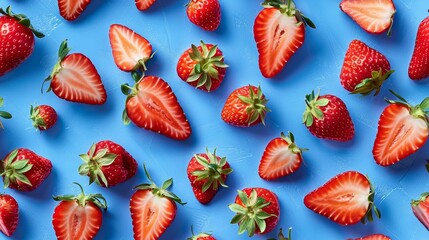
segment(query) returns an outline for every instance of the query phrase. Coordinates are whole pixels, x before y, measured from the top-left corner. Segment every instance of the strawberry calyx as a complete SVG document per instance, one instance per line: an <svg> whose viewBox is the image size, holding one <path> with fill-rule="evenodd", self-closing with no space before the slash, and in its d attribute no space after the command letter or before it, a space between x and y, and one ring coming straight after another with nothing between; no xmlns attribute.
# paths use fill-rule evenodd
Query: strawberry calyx
<svg viewBox="0 0 429 240"><path fill-rule="evenodd" d="M243 205L235 203L231 204L228 206L230 210L236 213L236 214L232 219L230 223L233 224L239 223L239 227L238 234L241 234L247 231L249 237L251 237L255 234L256 230L256 226L258 227L260 232L264 232L266 228L266 224L265 219L277 216L273 214L269 214L263 210L264 207L269 206L272 202L267 201L263 198L257 196L257 192L253 189L249 196L241 190L238 190L238 195Z"/></svg>
<svg viewBox="0 0 429 240"><path fill-rule="evenodd" d="M127 96L125 103L131 98L137 95L139 91L138 87L141 80L142 81L144 77L144 72L141 74L136 71L133 71L131 74L133 79L135 83L133 87L132 87L127 83L121 85L121 92L126 96ZM131 121L128 116L128 114L126 108L127 107L125 107L122 114L122 120L124 125L129 125Z"/></svg>
<svg viewBox="0 0 429 240"><path fill-rule="evenodd" d="M33 164L29 163L29 159L16 160L16 159L18 155L18 149L15 149L8 155L6 159L3 160L3 164L0 167L0 172L1 170L0 176L3 176L4 186L5 188L9 187L10 183L16 183L19 181L30 186L32 186L31 182L29 180L25 175L25 173L31 170L33 166Z"/></svg>
<svg viewBox="0 0 429 240"><path fill-rule="evenodd" d="M156 52L157 51L153 52L149 57L142 58L144 59L139 59L134 67L133 66L132 72L137 72L139 69L143 74L146 70L147 71L146 63L151 59L152 59Z"/></svg>
<svg viewBox="0 0 429 240"><path fill-rule="evenodd" d="M371 92L375 90L374 96L378 95L380 91L382 85L390 76L394 71L395 70L390 70L383 74L383 71L380 67L380 70L376 71L372 71L371 76L370 78L367 78L363 80L359 83L351 93L354 94L358 94L367 95L371 93Z"/></svg>
<svg viewBox="0 0 429 240"><path fill-rule="evenodd" d="M89 184L92 184L94 182L99 185L102 185L102 183L107 187L108 187L108 182L106 177L101 169L102 167L111 165L114 161L118 155L112 153L108 153L108 150L104 148L99 150L95 154L96 145L94 144L90 147L89 154L81 154L80 157L84 163L79 166L78 171L80 175L89 175ZM100 182L100 178L102 182Z"/></svg>
<svg viewBox="0 0 429 240"><path fill-rule="evenodd" d="M206 238L212 236L212 235L213 234L204 232L197 235L195 235L193 230L193 226L191 224L191 229L192 237L187 238L187 240L197 240L201 238Z"/></svg>
<svg viewBox="0 0 429 240"><path fill-rule="evenodd" d="M220 184L223 187L228 187L224 182L222 178L223 175L229 175L233 170L230 168L223 168L226 163L226 157L218 159L216 155L216 148L212 154L207 148L206 150L206 155L208 156L209 160L208 160L200 155L196 154L194 157L199 164L205 168L202 170L197 170L192 172L191 174L197 177L196 181L202 181L206 180L202 187L202 192L206 192L210 188L217 190Z"/></svg>
<svg viewBox="0 0 429 240"><path fill-rule="evenodd" d="M371 222L374 220L373 213L374 211L374 213L379 220L381 217L381 213L379 209L375 206L374 201L375 192L374 188L372 184L369 180L367 176L366 179L367 177L369 184L370 182L370 193L368 197L368 200L369 204L368 209L365 215L361 220L361 223L366 224L366 220L369 220L367 221Z"/></svg>
<svg viewBox="0 0 429 240"><path fill-rule="evenodd" d="M246 112L249 117L247 121L249 126L253 123L260 119L263 125L265 125L265 119L266 113L270 111L271 110L266 107L268 100L263 97L263 92L259 85L258 87L258 91L256 95L251 85L249 85L249 97L241 95L237 95L237 96L244 104L248 105L246 108Z"/></svg>
<svg viewBox="0 0 429 240"><path fill-rule="evenodd" d="M266 239L269 240L292 240L291 235L292 229L291 226L288 230L288 237L286 237L283 235L282 228L280 228L278 236L278 239L274 238Z"/></svg>
<svg viewBox="0 0 429 240"><path fill-rule="evenodd" d="M46 123L43 118L43 117L40 116L40 111L38 107L36 107L34 108L31 104L30 111L30 118L32 121L34 127L37 128L41 128L46 129Z"/></svg>
<svg viewBox="0 0 429 240"><path fill-rule="evenodd" d="M282 131L281 133L281 138L289 144L288 149L292 151L290 152L297 154L302 155L302 152L306 151L310 150L306 148L299 148L295 142L294 136L292 132L288 132L288 133L287 137Z"/></svg>
<svg viewBox="0 0 429 240"><path fill-rule="evenodd" d="M8 112L4 111L0 111L0 118L7 119L11 119L12 117L12 115ZM4 104L4 100L1 96L0 98L0 106L1 108ZM0 122L0 129L4 128L3 127L3 125L1 121Z"/></svg>
<svg viewBox="0 0 429 240"><path fill-rule="evenodd" d="M326 106L329 104L329 100L325 98L319 98L320 90L316 95L313 90L312 93L307 95L306 96L305 102L307 107L303 115L303 123L308 127L312 126L314 121L314 118L319 119L323 119L324 115L322 111L321 112L320 107Z"/></svg>
<svg viewBox="0 0 429 240"><path fill-rule="evenodd" d="M295 16L298 21L298 25L303 24L312 28L316 28L315 24L299 10L297 9L296 8L294 1L290 0L278 0L264 0L264 1L261 5L265 8L275 8L279 9L282 14L286 14L287 16L291 17Z"/></svg>
<svg viewBox="0 0 429 240"><path fill-rule="evenodd" d="M45 35L42 33L34 29L26 15L22 14L16 14L12 12L11 6L8 6L5 10L2 8L0 8L0 14L11 17L17 21L22 25L28 28L33 32L35 36L39 38L43 38Z"/></svg>
<svg viewBox="0 0 429 240"><path fill-rule="evenodd" d="M191 47L192 51L189 53L189 57L196 62L196 63L189 76L186 81L189 82L193 82L197 81L196 88L204 86L209 92L212 86L212 79L219 80L219 71L215 68L226 68L229 66L223 62L224 56L215 56L218 49L217 45L214 45L209 51L206 44L202 40L201 43L202 54L197 47L192 44Z"/></svg>
<svg viewBox="0 0 429 240"><path fill-rule="evenodd" d="M67 43L67 39L65 39L60 45L58 53L58 60L56 64L55 64L51 73L44 81L41 88L41 92L43 93L44 84L47 82L51 81L54 77L57 74L61 71L62 67L62 65L61 65L63 60L68 54L70 52L71 48L68 47ZM51 87L50 85L46 91L47 92L51 91Z"/></svg>
<svg viewBox="0 0 429 240"><path fill-rule="evenodd" d="M104 198L102 194L91 194L85 195L83 188L79 183L75 182L72 182L75 184L80 188L81 192L79 195L71 195L53 196L53 199L57 201L75 201L77 202L79 206L85 207L86 206L88 202L92 202L100 208L104 210L105 211L107 211L107 202L105 198Z"/></svg>
<svg viewBox="0 0 429 240"><path fill-rule="evenodd" d="M425 202L426 198L429 196L429 192L425 192L421 194L419 198L420 199L413 200L415 199L411 200L411 206L413 207L417 207L419 206L421 202Z"/></svg>
<svg viewBox="0 0 429 240"><path fill-rule="evenodd" d="M408 100L406 100L397 93L392 90L389 90L393 95L397 97L400 101L390 100L386 99L384 100L390 104L400 104L405 106L409 108L410 116L411 114L414 118L418 118L422 119L429 125L428 115L429 113L429 97L425 98L421 103L414 106L413 106L406 101Z"/></svg>

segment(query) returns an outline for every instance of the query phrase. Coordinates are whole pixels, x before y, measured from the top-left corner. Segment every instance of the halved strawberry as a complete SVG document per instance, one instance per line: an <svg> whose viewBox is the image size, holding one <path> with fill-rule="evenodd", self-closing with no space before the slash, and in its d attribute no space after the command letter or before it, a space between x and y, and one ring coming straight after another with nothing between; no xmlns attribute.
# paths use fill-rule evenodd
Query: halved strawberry
<svg viewBox="0 0 429 240"><path fill-rule="evenodd" d="M393 19L396 9L392 0L342 0L340 4L340 9L348 15L359 25L366 31L375 34L379 34L388 30L387 35L390 36L393 23Z"/></svg>
<svg viewBox="0 0 429 240"><path fill-rule="evenodd" d="M92 0L58 0L58 5L60 13L61 16L65 19L69 21L72 21L77 19L86 8L91 1Z"/></svg>
<svg viewBox="0 0 429 240"><path fill-rule="evenodd" d="M68 55L70 49L67 45L67 40L65 40L60 44L58 56L59 60L55 66L51 74L45 79L44 83L50 81L50 85L47 92L51 90L59 97L68 101L96 105L105 104L107 97L106 91L99 75L91 60L81 53L75 53Z"/></svg>
<svg viewBox="0 0 429 240"><path fill-rule="evenodd" d="M364 237L353 239L356 240L391 240L391 238L386 236L382 234L371 234L373 235L369 235ZM352 239L347 239L350 240L354 240Z"/></svg>
<svg viewBox="0 0 429 240"><path fill-rule="evenodd" d="M0 231L4 234L9 237L14 233L18 225L19 219L19 207L17 202L11 195L5 194L0 194Z"/></svg>
<svg viewBox="0 0 429 240"><path fill-rule="evenodd" d="M135 0L135 4L138 10L143 11L148 9L157 1L155 0Z"/></svg>
<svg viewBox="0 0 429 240"><path fill-rule="evenodd" d="M296 8L294 2L291 0L285 1L287 0L265 0L262 5L264 8L257 16L254 23L254 37L257 45L259 56L259 67L263 76L267 78L272 78L278 74L296 51L302 46L305 38L305 26L307 25L315 29L315 25Z"/></svg>
<svg viewBox="0 0 429 240"><path fill-rule="evenodd" d="M0 118L8 119L12 118L12 115L8 112L4 111L0 111ZM0 107L2 107L4 103L4 100L1 96L0 98ZM3 125L1 121L0 122L0 129L4 128L3 127Z"/></svg>
<svg viewBox="0 0 429 240"><path fill-rule="evenodd" d="M379 211L375 206L373 201L375 193L373 188L367 177L360 173L355 171L349 171L338 175L331 179L322 186L315 190L305 196L304 201L305 206L315 212L322 215L339 224L344 225L348 225L355 224L360 221L365 224L365 216L369 221L373 221L372 208L379 219L381 216Z"/></svg>
<svg viewBox="0 0 429 240"><path fill-rule="evenodd" d="M421 223L429 230L429 193L427 192L421 194L420 198L417 200L412 200L411 203L411 207L414 214Z"/></svg>
<svg viewBox="0 0 429 240"><path fill-rule="evenodd" d="M260 162L259 166L258 173L260 177L266 180L273 180L290 174L294 172L301 166L302 160L302 151L308 150L300 148L294 143L294 136L290 131L286 137L282 132L280 138L276 138L270 141L265 149Z"/></svg>
<svg viewBox="0 0 429 240"><path fill-rule="evenodd" d="M139 69L146 71L145 63L152 57L152 47L149 41L129 28L125 26L118 24L111 24L109 31L109 38L113 56L115 63L121 71L126 71L128 72Z"/></svg>
<svg viewBox="0 0 429 240"><path fill-rule="evenodd" d="M387 100L390 105L386 107L380 117L378 124L378 131L375 140L372 152L376 163L382 166L389 166L407 157L415 152L424 145L428 138L429 132L427 111L429 108L429 97L425 99L419 104L414 106L410 105L407 101L396 93L391 91L401 101Z"/></svg>

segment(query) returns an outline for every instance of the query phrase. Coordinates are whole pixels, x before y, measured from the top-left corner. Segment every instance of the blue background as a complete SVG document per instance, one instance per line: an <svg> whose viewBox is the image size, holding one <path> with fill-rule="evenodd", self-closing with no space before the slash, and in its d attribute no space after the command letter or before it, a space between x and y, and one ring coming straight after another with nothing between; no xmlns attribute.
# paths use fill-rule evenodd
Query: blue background
<svg viewBox="0 0 429 240"><path fill-rule="evenodd" d="M386 105L384 97L393 98L387 89L394 89L415 105L428 95L428 80L416 82L409 79L407 74L408 64L411 57L418 25L426 17L429 4L411 0L394 1L397 9L392 37L368 34L339 9L339 1L296 1L297 6L316 23L317 29L307 29L305 43L275 79L264 79L258 70L256 45L253 38L253 22L260 9L260 1L234 0L221 0L222 18L220 28L215 32L205 32L188 21L185 9L186 0L158 0L148 12L138 12L132 0L94 0L76 22L67 22L59 14L56 0L7 0L0 3L1 8L11 4L15 13L27 13L35 27L46 34L45 39L37 39L33 55L16 70L0 78L0 94L5 100L4 110L10 110L14 119L4 121L5 130L0 131L0 156L4 156L14 148L26 147L51 160L54 166L52 174L35 192L25 193L7 189L4 191L14 196L20 204L20 219L18 228L11 239L55 239L51 221L53 210L57 204L50 195L79 193L72 181L83 183L87 192L102 192L109 202L109 209L96 239L132 240L132 231L129 204L133 186L146 181L141 163L145 162L154 179L158 184L170 177L174 178L173 191L189 204L178 207L176 219L161 239L184 239L190 236L190 226L194 225L195 232L212 231L217 239L248 239L246 235L237 236L237 226L228 223L234 214L226 206L234 201L237 189L259 186L271 189L278 195L281 207L281 220L276 230L265 236L254 236L254 240L276 236L279 227L293 227L293 238L300 240L320 238L332 240L363 236L374 233L384 233L393 239L414 240L429 239L429 233L414 216L409 205L410 200L429 190L427 180L429 176L424 166L429 144L415 154L393 166L385 168L375 164L371 152L380 114ZM149 74L160 76L171 85L190 121L193 131L191 138L185 141L176 141L133 126L124 126L120 121L125 99L120 90L120 84L132 81L128 73L121 72L113 62L108 36L109 26L114 23L126 25L149 40L157 52L154 59L148 64ZM382 219L366 225L340 226L306 208L303 203L303 197L335 175L348 170L356 170L368 175L376 189L375 203L382 212ZM58 46L66 37L73 52L82 52L91 59L101 76L108 94L107 104L101 106L90 106L66 102L49 93L40 94L40 86L56 61ZM351 95L340 86L339 77L344 55L349 43L354 39L359 39L383 53L396 71L384 86L379 96L364 97ZM110 139L124 146L139 162L138 174L129 181L111 189L87 185L88 178L79 175L76 170L81 163L78 155L87 151L91 144L104 139ZM301 122L305 94L319 88L322 94L330 93L342 98L347 105L356 127L356 137L346 144L317 139L310 134ZM201 40L219 45L229 66L224 83L215 92L207 93L193 88L179 79L176 73L176 62L183 51ZM203 206L194 197L186 175L186 166L193 155L204 151L206 147L227 158L234 170L227 182L229 189L222 189L210 204ZM247 84L260 85L269 101L268 106L272 111L268 114L265 127L239 128L227 125L219 118L223 103L231 91ZM293 131L298 145L311 149L304 153L304 164L297 172L278 181L268 182L259 178L257 171L260 158L267 143L282 132ZM30 104L48 104L53 106L59 114L59 121L53 129L40 133L33 128L29 119Z"/></svg>

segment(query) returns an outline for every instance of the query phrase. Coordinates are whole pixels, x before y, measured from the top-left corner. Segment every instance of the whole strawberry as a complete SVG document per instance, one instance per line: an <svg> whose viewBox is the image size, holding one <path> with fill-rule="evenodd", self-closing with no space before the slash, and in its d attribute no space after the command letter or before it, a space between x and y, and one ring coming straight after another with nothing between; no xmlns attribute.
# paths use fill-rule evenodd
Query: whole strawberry
<svg viewBox="0 0 429 240"><path fill-rule="evenodd" d="M350 44L346 53L340 76L340 81L343 87L348 91L355 94L359 93L365 95L369 94L373 91L375 91L374 95L378 94L382 85L394 71L390 69L390 64L384 55L376 50L369 47L364 43L358 40L353 40Z"/></svg>
<svg viewBox="0 0 429 240"><path fill-rule="evenodd" d="M17 201L11 196L7 194L0 194L0 220L1 224L0 227L0 231L4 234L9 237L10 236L14 233L17 227L19 218L19 207Z"/></svg>
<svg viewBox="0 0 429 240"><path fill-rule="evenodd" d="M275 193L265 188L246 188L241 191L239 190L234 204L230 204L228 208L237 214L232 218L231 223L232 224L238 223L239 227L238 234L241 234L247 231L249 238L255 234L265 234L273 230L278 224L280 217L280 209L278 199Z"/></svg>
<svg viewBox="0 0 429 240"><path fill-rule="evenodd" d="M426 17L419 25L416 38L414 51L409 65L408 74L411 80L420 80L429 77L429 65L427 64L429 61L429 17Z"/></svg>
<svg viewBox="0 0 429 240"><path fill-rule="evenodd" d="M249 85L250 86L244 86L233 91L229 96L226 101L222 110L221 117L226 123L236 126L241 127L247 127L252 126L258 124L262 122L265 126L264 118L265 120L266 113L270 111L266 106L268 101L263 93L261 88Z"/></svg>
<svg viewBox="0 0 429 240"><path fill-rule="evenodd" d="M108 140L104 140L92 145L87 154L81 154L80 158L85 162L79 166L79 174L82 175L89 176L90 184L95 183L103 187L112 187L129 179L135 175L137 170L138 165L136 161L123 147L116 143Z"/></svg>
<svg viewBox="0 0 429 240"><path fill-rule="evenodd" d="M210 92L212 90L216 90L222 82L225 76L226 68L229 66L224 63L224 57L221 50L216 46L218 45L206 44L201 41L201 46L196 47L194 44L182 54L177 65L177 73L180 78L187 83L204 91Z"/></svg>
<svg viewBox="0 0 429 240"><path fill-rule="evenodd" d="M19 148L14 150L7 155L4 160L2 160L0 167L0 174L3 178L5 188L9 187L15 189L22 191L30 191L34 190L48 177L51 172L52 168L52 163L47 159L41 156L40 156L28 149L23 148Z"/></svg>
<svg viewBox="0 0 429 240"><path fill-rule="evenodd" d="M43 34L35 30L26 16L22 14L14 14L11 10L10 6L4 10L0 7L0 32L1 30L0 39L0 76L4 75L8 72L14 69L28 58L33 53L35 42L34 35L39 38L45 37Z"/></svg>
<svg viewBox="0 0 429 240"><path fill-rule="evenodd" d="M219 189L219 185L223 187L227 187L225 184L227 177L232 171L228 162L227 162L225 157L222 158L216 155L216 149L213 154L206 149L206 153L202 154L196 154L190 161L187 168L187 174L191 184L195 196L200 203L205 204L209 203L213 198Z"/></svg>
<svg viewBox="0 0 429 240"><path fill-rule="evenodd" d="M8 119L12 118L12 115L8 112L4 111L0 111L0 118L7 119ZM4 100L1 96L0 98L0 107L2 107L4 103ZM0 128L3 128L3 125L1 121L0 122Z"/></svg>
<svg viewBox="0 0 429 240"><path fill-rule="evenodd" d="M425 192L427 193L422 193L419 199L411 201L411 207L414 214L421 223L429 230L429 193Z"/></svg>
<svg viewBox="0 0 429 240"><path fill-rule="evenodd" d="M58 119L57 113L53 107L46 105L41 105L35 107L31 106L30 111L30 118L32 121L34 127L42 131L43 131L50 129L57 121L57 117Z"/></svg>
<svg viewBox="0 0 429 240"><path fill-rule="evenodd" d="M327 95L319 96L319 92L315 95L313 90L312 94L306 95L306 99L305 101L307 106L303 116L303 121L306 126L313 135L319 138L340 141L350 141L354 136L354 125L346 106L340 98L332 95Z"/></svg>
<svg viewBox="0 0 429 240"><path fill-rule="evenodd" d="M205 30L210 31L215 31L219 27L221 19L221 14L220 5L218 0L190 0L187 6L187 16L191 22Z"/></svg>

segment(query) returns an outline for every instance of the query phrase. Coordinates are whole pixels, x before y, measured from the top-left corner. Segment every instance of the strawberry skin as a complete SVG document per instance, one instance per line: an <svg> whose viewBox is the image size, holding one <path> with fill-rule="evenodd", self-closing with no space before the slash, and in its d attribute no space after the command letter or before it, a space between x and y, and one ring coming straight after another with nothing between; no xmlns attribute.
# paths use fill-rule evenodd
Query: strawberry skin
<svg viewBox="0 0 429 240"><path fill-rule="evenodd" d="M391 238L386 236L382 234L371 234L373 235L369 235L364 237L353 239L356 240L391 240ZM351 239L349 240L354 240L352 239Z"/></svg>
<svg viewBox="0 0 429 240"><path fill-rule="evenodd" d="M429 61L429 17L426 17L420 24L418 28L413 54L409 65L408 74L410 79L415 80L420 80L429 77L429 65L427 64Z"/></svg>
<svg viewBox="0 0 429 240"><path fill-rule="evenodd" d="M73 21L77 19L87 7L91 1L92 0L58 0L58 5L60 13L61 16L65 19L69 21Z"/></svg>
<svg viewBox="0 0 429 240"><path fill-rule="evenodd" d="M394 72L391 69L390 64L386 57L375 49L369 47L364 43L358 40L353 40L350 44L346 53L340 76L341 85L348 91L352 93L359 93L365 95L369 94L373 91L375 91L374 95L378 94L382 85L389 77Z"/></svg>
<svg viewBox="0 0 429 240"><path fill-rule="evenodd" d="M31 106L30 111L30 119L32 120L33 126L41 131L44 131L49 129L54 126L57 121L58 117L57 113L54 108L48 105L40 105L35 107Z"/></svg>
<svg viewBox="0 0 429 240"><path fill-rule="evenodd" d="M135 4L138 10L143 11L147 10L157 1L155 0L135 0Z"/></svg>
<svg viewBox="0 0 429 240"><path fill-rule="evenodd" d="M187 6L187 15L189 20L194 24L198 26L207 31L215 31L219 27L221 19L221 12L220 5L218 0L190 0Z"/></svg>
<svg viewBox="0 0 429 240"><path fill-rule="evenodd" d="M9 237L14 233L17 227L19 219L19 207L17 201L11 196L7 194L0 194L0 231L4 234Z"/></svg>
<svg viewBox="0 0 429 240"><path fill-rule="evenodd" d="M429 193L423 193L418 200L412 200L411 203L411 207L414 214L421 223L429 230Z"/></svg>

